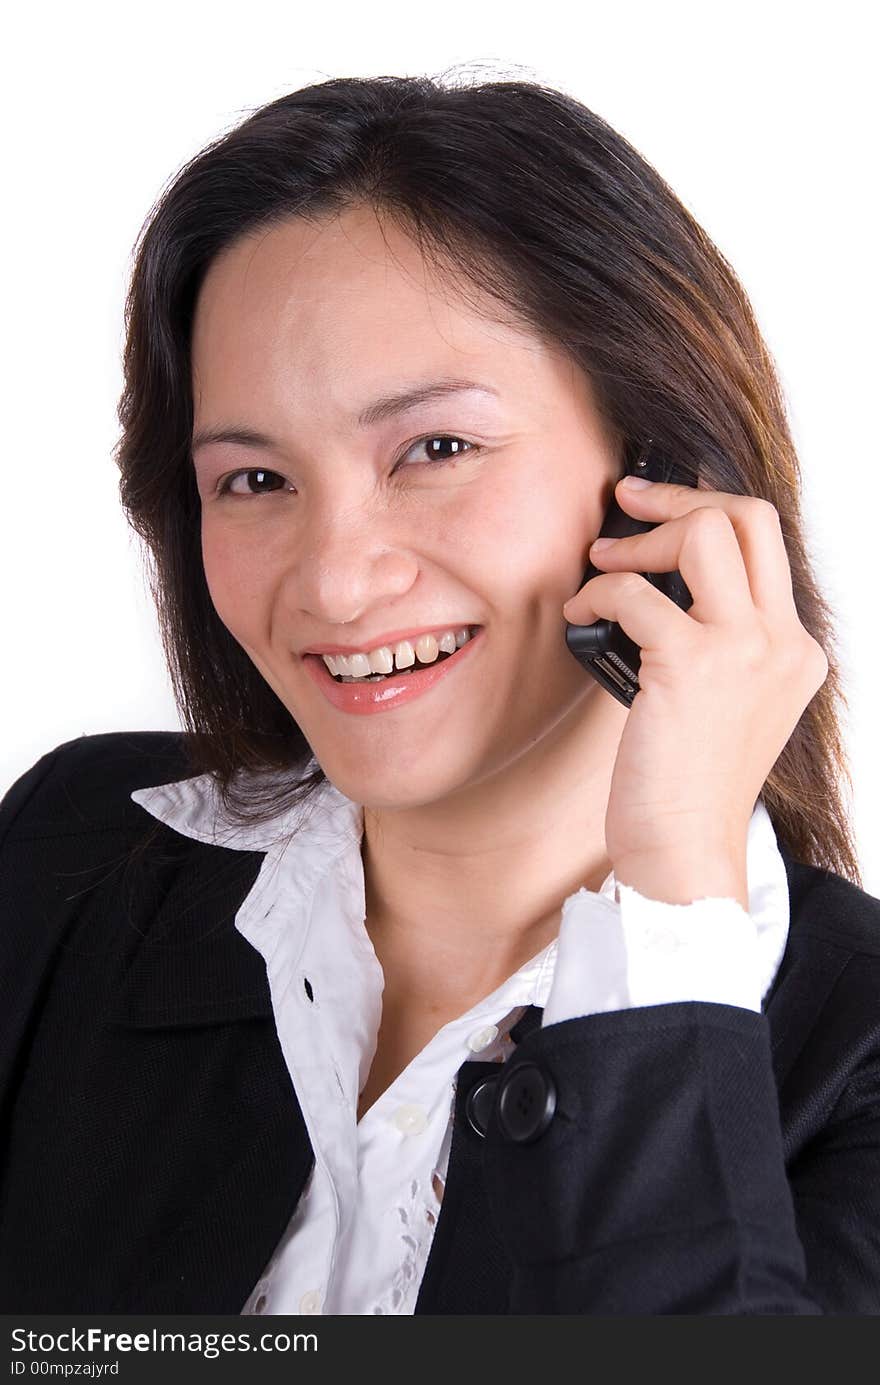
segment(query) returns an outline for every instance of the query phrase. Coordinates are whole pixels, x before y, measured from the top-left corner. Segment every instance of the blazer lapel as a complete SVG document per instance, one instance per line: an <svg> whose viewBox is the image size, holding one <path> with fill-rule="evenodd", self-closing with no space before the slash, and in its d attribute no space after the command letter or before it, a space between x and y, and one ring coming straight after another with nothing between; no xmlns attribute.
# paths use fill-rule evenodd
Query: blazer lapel
<svg viewBox="0 0 880 1385"><path fill-rule="evenodd" d="M142 912L143 926L132 931L139 940L104 1018L105 1029L120 1033L120 1052L139 1033L138 1045L155 1045L157 1073L186 1072L191 1123L178 1136L190 1146L188 1168L214 1168L214 1175L200 1182L183 1217L161 1240L161 1252L137 1267L107 1311L239 1313L287 1227L315 1159L277 1036L264 959L234 927L235 916L259 872L264 853L242 853L190 842L194 870L170 878L168 891ZM157 1217L163 1203L162 1168L154 1169ZM217 1129L222 1129L225 1158L216 1160Z"/></svg>
<svg viewBox="0 0 880 1385"><path fill-rule="evenodd" d="M513 1265L490 1213L483 1164L484 1137L472 1123L467 1111L471 1094L485 1082L495 1083L503 1070L502 1063L467 1061L457 1071L453 1133L443 1198L415 1309L415 1314L507 1314ZM516 1045L542 1021L543 1008L530 1005L509 1032Z"/></svg>

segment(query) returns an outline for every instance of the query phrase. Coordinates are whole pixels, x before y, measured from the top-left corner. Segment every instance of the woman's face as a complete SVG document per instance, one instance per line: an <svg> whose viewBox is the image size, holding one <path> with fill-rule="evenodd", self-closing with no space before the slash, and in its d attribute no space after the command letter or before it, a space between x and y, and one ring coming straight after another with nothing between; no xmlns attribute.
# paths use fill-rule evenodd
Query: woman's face
<svg viewBox="0 0 880 1385"><path fill-rule="evenodd" d="M194 461L202 507L202 550L207 583L219 617L300 726L327 777L347 796L378 809L424 805L472 788L527 756L537 767L551 732L603 694L566 648L562 604L576 591L620 467L596 410L587 378L562 354L529 332L481 318L429 271L413 241L368 209L359 208L315 224L296 219L237 241L212 263L199 297L193 335ZM333 705L309 672L302 651L319 642L370 651L390 632L483 626L468 656L420 696L374 715L354 715ZM452 377L490 389L450 393L365 424L357 416L378 398ZM262 440L198 442L199 433L218 430L260 434ZM219 488L236 471L230 493Z"/></svg>

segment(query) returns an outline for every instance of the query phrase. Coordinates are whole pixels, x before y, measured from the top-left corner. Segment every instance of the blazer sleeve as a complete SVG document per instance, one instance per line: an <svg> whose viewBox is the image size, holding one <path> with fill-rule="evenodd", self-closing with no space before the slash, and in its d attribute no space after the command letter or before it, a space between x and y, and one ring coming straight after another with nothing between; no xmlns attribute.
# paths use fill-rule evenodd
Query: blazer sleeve
<svg viewBox="0 0 880 1385"><path fill-rule="evenodd" d="M537 1029L527 1035L508 1064L486 1133L487 1191L514 1267L511 1314L652 1315L656 1314L805 1315L880 1312L880 1130L877 1045L866 1056L833 1117L789 1172L786 1168L767 1017L736 1006L695 1000L589 1015ZM542 1104L549 1115L541 1132L525 1140L522 1131Z"/></svg>
<svg viewBox="0 0 880 1385"><path fill-rule="evenodd" d="M25 883L44 866L46 843L37 838L17 841L16 829L56 766L59 756L67 747L66 743L44 754L8 788L0 802L0 1013L3 1017L0 1039L0 1128L4 1128L8 1119L14 1081L18 1075L20 1046L28 1030L43 978L50 965L57 939L49 927L34 927L32 900L28 897Z"/></svg>
<svg viewBox="0 0 880 1385"><path fill-rule="evenodd" d="M826 1312L880 1315L880 1033L880 963L877 956L853 955L838 985L837 1015L859 1011L861 997L872 995L873 1036L864 1035L858 1060L820 1133L810 1140L788 1167L800 1237L808 1264L807 1287Z"/></svg>

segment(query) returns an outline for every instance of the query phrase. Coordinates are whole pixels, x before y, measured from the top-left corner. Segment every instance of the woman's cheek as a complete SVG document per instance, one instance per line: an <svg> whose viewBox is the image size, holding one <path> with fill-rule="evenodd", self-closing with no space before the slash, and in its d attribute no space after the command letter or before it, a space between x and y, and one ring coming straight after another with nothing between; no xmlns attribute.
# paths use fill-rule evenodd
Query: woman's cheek
<svg viewBox="0 0 880 1385"><path fill-rule="evenodd" d="M589 546L584 525L579 524L573 512L573 498L561 493L558 478L533 478L530 486L516 486L497 492L483 508L478 525L473 528L474 551L481 554L485 570L494 573L493 585L501 584L511 597L529 598L562 591L569 581L568 569L573 563L582 572L581 558ZM562 601L572 594L574 587L564 592Z"/></svg>
<svg viewBox="0 0 880 1385"><path fill-rule="evenodd" d="M261 587L267 580L266 565L246 546L239 547L220 534L202 529L202 556L206 582L213 605L223 623L236 638L247 635L249 626L258 617Z"/></svg>

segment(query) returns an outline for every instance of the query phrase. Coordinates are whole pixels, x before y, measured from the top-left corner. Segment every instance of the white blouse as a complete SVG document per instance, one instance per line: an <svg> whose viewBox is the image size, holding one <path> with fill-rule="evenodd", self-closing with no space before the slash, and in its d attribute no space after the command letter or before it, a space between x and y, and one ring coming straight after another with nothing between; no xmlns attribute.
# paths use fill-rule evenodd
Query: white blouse
<svg viewBox="0 0 880 1385"><path fill-rule="evenodd" d="M180 834L219 846L266 852L258 877L238 911L234 926L265 960L278 1037L314 1152L315 1162L289 1225L241 1311L245 1314L413 1314L433 1236L448 1163L457 1070L468 1058L503 1062L515 1046L507 1034L528 1005L543 1007L542 1025L591 1013L686 1000L703 1000L760 1010L785 950L789 918L787 876L769 814L759 798L750 821L747 846L748 914L735 899L713 898L677 905L647 899L609 874L598 893L582 888L564 900L559 935L487 997L440 1030L358 1121L357 1104L376 1051L384 976L367 931L362 857L363 809L326 782L313 802L257 828L241 828L226 820L210 774L133 792L130 798Z"/></svg>

